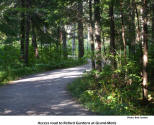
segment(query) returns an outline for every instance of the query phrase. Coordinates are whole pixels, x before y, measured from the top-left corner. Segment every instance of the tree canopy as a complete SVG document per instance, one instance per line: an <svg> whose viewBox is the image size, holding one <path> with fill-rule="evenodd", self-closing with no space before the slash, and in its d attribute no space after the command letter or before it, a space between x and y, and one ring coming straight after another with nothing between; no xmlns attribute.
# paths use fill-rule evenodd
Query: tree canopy
<svg viewBox="0 0 154 125"><path fill-rule="evenodd" d="M132 101L140 99L146 104L152 101L154 82L153 76L154 74L154 26L154 4L153 0L25 0L0 0L0 78L0 82L4 82L29 73L65 67L83 64L87 58L91 60L92 71L89 73L92 74L93 84L92 89L99 91L103 91L103 87L110 85L113 91L120 90L120 94L129 94L126 98Z"/></svg>

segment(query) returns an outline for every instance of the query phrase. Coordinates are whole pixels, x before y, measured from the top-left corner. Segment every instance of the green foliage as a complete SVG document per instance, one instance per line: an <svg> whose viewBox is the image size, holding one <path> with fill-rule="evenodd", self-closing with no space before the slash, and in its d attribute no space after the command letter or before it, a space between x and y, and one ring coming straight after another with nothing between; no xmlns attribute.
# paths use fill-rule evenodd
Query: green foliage
<svg viewBox="0 0 154 125"><path fill-rule="evenodd" d="M86 63L85 59L77 60L79 59L73 59L71 58L65 59L62 57L60 57L60 54L54 48L51 50L50 51L46 48L45 47L42 51L42 54L40 54L39 58L35 58L34 55L32 47L30 47L30 53L29 58L30 62L29 66L25 66L25 64L21 61L20 57L20 53L18 44L15 45L17 46L5 45L5 46L0 48L0 64L1 62L0 69L0 84L6 83L11 80L17 79L23 76L32 74L45 71L51 70L59 68L71 67L79 65ZM41 53L41 50L39 50L39 53Z"/></svg>
<svg viewBox="0 0 154 125"><path fill-rule="evenodd" d="M97 72L95 71L88 72L88 73L84 75L84 77L75 81L71 84L69 84L68 88L72 95L78 99L84 106L92 111L102 115L143 115L147 114L149 115L153 114L152 107L147 105L147 106L142 107L139 102L139 101L141 97L140 92L141 94L141 85L140 87L141 77L132 69L139 69L134 67L135 66L134 64L135 62L130 61L127 66L128 67L121 67L117 69L114 71L110 65L105 65L102 72L99 74L99 78L95 77ZM125 73L127 68L127 74L128 78L126 79L131 79L131 83L127 83L124 81L125 77L123 74L124 71Z"/></svg>
<svg viewBox="0 0 154 125"><path fill-rule="evenodd" d="M142 48L141 41L136 39L140 36L140 31L142 28L142 15L139 11L142 7L138 0L137 1L119 0L101 0L99 4L101 16L100 22L101 24L101 30L103 45L102 50L104 51L103 56L106 64L103 68L102 72L92 71L87 74L81 79L70 85L69 88L76 97L90 109L101 114L150 114L149 110L146 106L144 111L142 107L138 109L138 105L137 100L141 98L142 66ZM87 47L83 60L78 60L70 58L64 58L64 51L62 45L62 41L61 34L63 27L68 26L70 27L69 39L67 41L67 50L68 55L72 55L72 39L77 39L76 30L76 24L79 20L78 5L79 0L49 0L47 1L43 0L31 1L29 8L25 8L21 1L1 0L0 3L0 66L0 83L5 83L10 80L16 79L22 76L42 71L79 65L85 63L85 58L91 58L92 54ZM24 26L26 29L26 23L21 21L27 21L27 16L21 15L29 13L31 25L29 33L29 53L26 54L29 56L29 64L25 65L21 56L19 42L23 33L25 36ZM149 32L146 36L150 39L147 41L149 45L148 49L149 55L149 63L147 69L149 79L149 83L152 89L154 81L153 77L154 73L154 47L152 34ZM88 35L89 14L88 1L84 1L84 12L82 21L84 24L84 34L86 38ZM148 27L150 32L153 28L151 13L153 16L152 8L150 11L151 1L146 1L149 7L148 12ZM33 46L30 45L33 37L36 36L36 42L39 53L39 58L36 58ZM110 41L112 34L114 37L116 54L111 56L111 46ZM114 28L109 29L111 25L110 8L111 3L113 3ZM122 35L125 37L126 43L126 58L123 53L124 45ZM75 55L78 55L77 48L79 48L78 41L75 41ZM93 10L96 8L93 1L92 16L97 15ZM110 30L115 29L114 35L113 35ZM124 30L122 33L122 25L124 25ZM93 57L96 59L96 51ZM115 60L117 66L113 65ZM121 19L123 14L123 20ZM101 56L99 56L99 57L101 61Z"/></svg>
<svg viewBox="0 0 154 125"><path fill-rule="evenodd" d="M71 58L64 58L62 43L60 39L59 33L62 27L64 27L69 24L72 17L68 16L75 13L75 10L69 10L68 7L69 5L71 8L71 1L54 0L50 1L44 1L40 0L36 1L31 1L31 4L28 9L24 5L23 1L13 1L9 0L7 1L0 1L0 12L1 10L0 17L0 65L0 84L6 83L10 80L18 79L19 77L39 72L55 69L59 68L70 67L83 64L86 62L84 58L80 60ZM31 23L30 27L29 36L29 53L27 53L29 62L26 67L25 63L24 65L25 60L21 56L21 45L19 43L23 34L25 35L24 26L26 30L26 23L21 21L26 21L27 17L22 15L24 14L26 15L27 11L30 17L30 23ZM35 57L34 47L31 44L33 37L36 42L38 48L39 58ZM70 39L71 43L67 49L69 55L71 55L72 46L72 42ZM23 44L25 45L25 41L23 38ZM25 46L23 51L25 52ZM35 39L34 36L37 38Z"/></svg>

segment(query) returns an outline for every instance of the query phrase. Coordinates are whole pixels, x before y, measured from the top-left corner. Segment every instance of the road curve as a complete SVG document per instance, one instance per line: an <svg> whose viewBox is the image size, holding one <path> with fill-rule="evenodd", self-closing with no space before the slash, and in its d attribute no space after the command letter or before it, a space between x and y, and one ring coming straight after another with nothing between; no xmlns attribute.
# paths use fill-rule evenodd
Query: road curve
<svg viewBox="0 0 154 125"><path fill-rule="evenodd" d="M89 69L88 65L85 66L75 67L74 68L60 69L42 73L34 75L15 81L12 82L8 85L7 85L0 87L0 115L94 115L94 114L90 112L75 101L67 90L66 88L68 83L70 83L75 79L81 76L85 70Z"/></svg>

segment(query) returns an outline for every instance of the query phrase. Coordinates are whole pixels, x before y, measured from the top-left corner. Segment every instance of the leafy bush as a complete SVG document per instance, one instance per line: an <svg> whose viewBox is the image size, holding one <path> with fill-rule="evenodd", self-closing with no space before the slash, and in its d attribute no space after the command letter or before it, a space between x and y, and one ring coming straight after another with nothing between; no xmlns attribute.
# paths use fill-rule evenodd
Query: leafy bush
<svg viewBox="0 0 154 125"><path fill-rule="evenodd" d="M110 65L105 65L102 71L99 75L99 79L95 77L97 72L95 71L91 71L85 74L82 78L75 81L71 84L69 84L68 89L72 94L75 97L87 108L96 113L104 115L137 115L152 114L154 113L151 109L151 107L146 106L142 107L138 102L141 96L140 94L141 92L141 84L140 86L141 78L137 73L138 68L134 67L135 66L134 62L129 62L127 66L128 67L120 67L114 71ZM125 78L127 80L131 79L130 83L125 82Z"/></svg>
<svg viewBox="0 0 154 125"><path fill-rule="evenodd" d="M79 59L81 60L69 58L67 59L60 57L60 55L58 51L57 51L53 48L51 48L51 50L47 49L48 48L42 49L42 53L40 50L39 53L40 53L39 58L35 58L34 55L33 49L34 48L30 47L29 51L29 65L27 66L21 61L20 56L20 52L19 47L18 45L14 46L8 45L4 45L6 46L1 46L0 51L0 64L1 62L0 69L0 84L5 83L6 83L11 80L17 79L23 76L32 74L45 71L51 70L59 68L71 67L79 65L86 63L86 60L84 59Z"/></svg>

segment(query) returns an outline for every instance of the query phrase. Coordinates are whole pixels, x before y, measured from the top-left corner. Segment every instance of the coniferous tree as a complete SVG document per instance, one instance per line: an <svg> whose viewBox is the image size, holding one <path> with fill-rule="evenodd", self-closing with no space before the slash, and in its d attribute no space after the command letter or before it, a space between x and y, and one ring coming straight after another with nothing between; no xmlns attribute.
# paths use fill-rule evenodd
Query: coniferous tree
<svg viewBox="0 0 154 125"><path fill-rule="evenodd" d="M100 0L94 0L94 6L95 4L94 8L95 22L95 35L96 49L96 70L100 72L102 71L102 62L101 47L102 49L101 44L101 26L100 19L101 21L100 10Z"/></svg>
<svg viewBox="0 0 154 125"><path fill-rule="evenodd" d="M148 2L147 0L142 0L142 5L143 13L142 17L143 15L142 19L143 17L143 48L142 46L143 50L143 58L142 56L143 60L143 84L142 82L143 88L143 100L147 100L148 98L148 89L147 91L148 83L148 74L147 70L148 62L148 24L147 26L148 18L148 8L147 3L148 5L147 1Z"/></svg>
<svg viewBox="0 0 154 125"><path fill-rule="evenodd" d="M89 19L90 23L89 26L90 24L90 35L91 49L91 54L92 52L91 57L92 69L95 69L95 61L94 57L95 51L94 36L94 24L93 17L92 4L92 0L89 0L89 13L90 21Z"/></svg>
<svg viewBox="0 0 154 125"><path fill-rule="evenodd" d="M36 23L32 21L34 20L31 20L31 23L32 27L31 25L32 29L31 27L32 31L32 43L34 50L35 57L38 58L39 57L38 48L37 42L36 39L36 31L34 23Z"/></svg>
<svg viewBox="0 0 154 125"><path fill-rule="evenodd" d="M130 6L129 4L130 8L130 16L129 14L130 18L129 16L130 20L130 27L129 32L131 36L129 36L130 43L130 47L129 52L134 59L135 53L136 36L135 23L135 0L130 0L130 4L129 2Z"/></svg>
<svg viewBox="0 0 154 125"><path fill-rule="evenodd" d="M154 1L152 1L152 41L154 44Z"/></svg>
<svg viewBox="0 0 154 125"><path fill-rule="evenodd" d="M114 15L114 0L111 0L109 7L110 22L110 48L111 54L115 57L112 59L112 63L114 67L115 70L116 67L116 62L115 58L116 54L115 41L115 30Z"/></svg>
<svg viewBox="0 0 154 125"><path fill-rule="evenodd" d="M82 0L80 0L78 3L78 40L79 48L78 46L79 52L79 56L78 54L79 58L82 58L84 55L84 44L83 29L83 4Z"/></svg>
<svg viewBox="0 0 154 125"><path fill-rule="evenodd" d="M67 33L65 29L65 27L63 27L62 30L62 35L63 39L62 37L63 41L63 55L66 60L67 58Z"/></svg>
<svg viewBox="0 0 154 125"><path fill-rule="evenodd" d="M120 1L120 5L121 17L121 28L122 38L124 50L124 54L125 62L126 64L126 44L125 33L125 29L124 18L123 7L123 3L124 5L123 1Z"/></svg>
<svg viewBox="0 0 154 125"><path fill-rule="evenodd" d="M20 1L22 9L21 16L20 30L21 38L20 43L21 47L20 48L21 54L21 58L24 59L25 51L24 53L25 49L25 10L24 12L25 5L25 1L23 0Z"/></svg>
<svg viewBox="0 0 154 125"><path fill-rule="evenodd" d="M26 33L25 38L25 63L27 66L29 62L29 58L28 60L29 56L28 58L29 54L29 42L30 28L30 11L29 13L30 5L30 0L27 0L26 3L26 22L25 35Z"/></svg>

